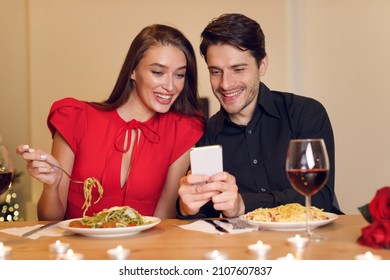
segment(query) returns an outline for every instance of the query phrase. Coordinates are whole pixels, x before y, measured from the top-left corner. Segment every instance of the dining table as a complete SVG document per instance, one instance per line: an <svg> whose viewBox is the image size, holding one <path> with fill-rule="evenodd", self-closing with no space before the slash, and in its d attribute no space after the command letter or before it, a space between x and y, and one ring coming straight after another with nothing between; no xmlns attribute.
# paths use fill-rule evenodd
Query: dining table
<svg viewBox="0 0 390 280"><path fill-rule="evenodd" d="M48 248L58 240L63 243L69 244L73 251L83 255L83 259L90 260L104 260L110 258L108 251L119 246L130 251L128 259L139 260L202 260L207 259L211 252L219 252L231 260L251 260L258 259L259 255L252 252L248 247L260 241L270 247L268 252L260 257L266 259L273 260L290 255L297 259L308 260L354 260L357 256L368 252L385 260L390 260L390 249L376 249L358 244L357 240L361 233L361 229L369 224L360 215L341 215L336 219L328 224L315 228L315 233L325 237L319 242L310 242L302 248L295 247L287 241L298 234L303 235L303 231L279 231L258 229L254 231L235 234L225 233L209 233L193 230L185 229L181 227L195 222L194 220L168 219L162 219L157 225L138 233L125 236L113 237L99 237L71 234L60 236L44 236L34 239L6 233L1 231L8 228L14 228L25 227L48 223L41 221L0 222L0 242L12 249L12 253L6 257L11 260L51 260L59 257Z"/></svg>

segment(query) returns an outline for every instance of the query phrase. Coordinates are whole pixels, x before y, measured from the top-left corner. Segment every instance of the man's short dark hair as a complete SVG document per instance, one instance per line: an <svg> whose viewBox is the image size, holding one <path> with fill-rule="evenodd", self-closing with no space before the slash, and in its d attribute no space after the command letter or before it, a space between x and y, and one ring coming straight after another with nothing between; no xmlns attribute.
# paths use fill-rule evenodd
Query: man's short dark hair
<svg viewBox="0 0 390 280"><path fill-rule="evenodd" d="M248 50L256 60L257 64L260 65L260 61L266 56L265 45L265 37L263 32L259 23L241 14L233 13L229 14L224 14L219 17L212 20L206 27L201 34L201 38L200 51L207 63L207 51L210 46L215 45L230 45L244 51Z"/></svg>

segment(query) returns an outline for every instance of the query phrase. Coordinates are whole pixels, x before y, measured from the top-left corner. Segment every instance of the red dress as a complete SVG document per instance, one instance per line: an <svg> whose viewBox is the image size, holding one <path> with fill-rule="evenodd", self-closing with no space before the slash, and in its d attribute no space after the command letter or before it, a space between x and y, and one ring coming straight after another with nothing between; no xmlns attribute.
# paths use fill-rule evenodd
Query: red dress
<svg viewBox="0 0 390 280"><path fill-rule="evenodd" d="M127 123L118 115L117 110L109 111L102 111L97 109L85 102L76 100L72 98L65 98L54 103L50 111L47 122L52 135L57 131L63 136L73 151L75 158L72 175L75 179L83 181L89 177L94 177L99 180L104 189L103 197L97 204L93 203L99 196L97 188L93 188L92 195L92 204L85 215L90 216L94 213L110 207L127 205L135 209L144 215L152 216L163 188L166 178L169 166L198 141L203 134L202 124L197 119L170 112L163 114L158 114L144 123L133 120ZM121 159L126 149L123 149L124 138L126 131L137 127L141 130L139 143L136 141L132 152L131 169L126 182L122 189L120 181ZM83 216L84 193L82 184L70 183L65 219L79 218Z"/></svg>

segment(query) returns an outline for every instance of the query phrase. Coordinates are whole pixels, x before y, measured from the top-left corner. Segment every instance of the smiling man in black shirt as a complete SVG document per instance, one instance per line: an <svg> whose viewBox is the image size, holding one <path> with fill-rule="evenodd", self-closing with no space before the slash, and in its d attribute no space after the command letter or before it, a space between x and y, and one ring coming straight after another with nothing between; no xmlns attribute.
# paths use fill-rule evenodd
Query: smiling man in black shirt
<svg viewBox="0 0 390 280"><path fill-rule="evenodd" d="M285 165L287 149L290 139L303 138L321 138L325 141L329 156L330 168L329 178L325 186L312 197L312 205L330 212L341 213L337 206L334 189L335 166L334 153L334 138L331 124L325 108L317 100L289 93L272 91L260 81L267 71L268 61L265 49L264 35L259 24L246 16L239 14L225 14L210 22L201 35L202 39L200 49L209 69L211 86L214 94L221 104L221 110L209 119L204 137L198 142L198 146L219 144L223 147L223 160L224 172L210 177L194 173L182 178L179 190L178 217L218 217L221 213L227 217L236 217L260 207L273 207L289 203L297 202L304 205L304 197L292 188L286 176Z"/></svg>

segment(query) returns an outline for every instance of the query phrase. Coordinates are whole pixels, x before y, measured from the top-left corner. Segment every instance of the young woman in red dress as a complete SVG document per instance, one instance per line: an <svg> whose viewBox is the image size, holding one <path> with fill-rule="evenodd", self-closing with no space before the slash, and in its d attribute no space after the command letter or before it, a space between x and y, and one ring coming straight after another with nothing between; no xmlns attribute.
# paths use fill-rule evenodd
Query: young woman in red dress
<svg viewBox="0 0 390 280"><path fill-rule="evenodd" d="M52 149L51 153L31 148L27 145L20 145L17 152L26 160L29 173L45 185L38 203L38 219L43 220L58 220L82 217L84 213L83 205L85 201L83 184L72 182L58 169L48 163L59 165L76 179L83 181L91 177L96 178L104 188L101 198L96 187L92 188L92 204L84 214L89 216L109 207L128 205L144 215L166 218L175 217L175 205L180 178L186 174L189 166L189 151L203 134L205 120L200 108L198 100L196 57L192 45L179 30L165 25L152 25L143 29L135 38L131 45L115 86L109 98L103 102L90 102L80 101L73 98L65 98L54 103L50 111L47 122L53 137Z"/></svg>

